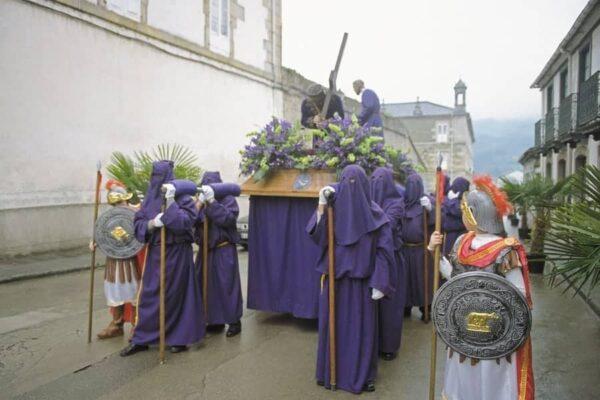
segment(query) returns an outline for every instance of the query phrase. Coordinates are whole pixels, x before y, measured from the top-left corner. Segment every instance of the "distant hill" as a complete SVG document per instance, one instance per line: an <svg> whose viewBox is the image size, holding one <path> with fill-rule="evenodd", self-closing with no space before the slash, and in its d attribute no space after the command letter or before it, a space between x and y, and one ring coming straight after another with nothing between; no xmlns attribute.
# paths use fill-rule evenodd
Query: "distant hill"
<svg viewBox="0 0 600 400"><path fill-rule="evenodd" d="M534 127L535 119L485 119L473 120L473 126L475 135L474 152L474 167L475 173L487 173L496 178L516 170L522 170L522 166L518 162L518 160L525 150L532 146L534 141Z"/></svg>

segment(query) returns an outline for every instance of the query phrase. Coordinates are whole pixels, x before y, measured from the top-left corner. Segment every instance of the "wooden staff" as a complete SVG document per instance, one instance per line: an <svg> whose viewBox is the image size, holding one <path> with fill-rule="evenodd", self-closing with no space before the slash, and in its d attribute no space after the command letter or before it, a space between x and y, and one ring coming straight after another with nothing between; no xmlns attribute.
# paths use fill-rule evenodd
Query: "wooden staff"
<svg viewBox="0 0 600 400"><path fill-rule="evenodd" d="M209 235L208 236L209 228L209 223L205 207L204 214L203 233L202 256L203 269L202 270L202 293L204 309L204 314L206 323L208 324L208 255L209 249L208 245Z"/></svg>
<svg viewBox="0 0 600 400"><path fill-rule="evenodd" d="M437 334L435 328L435 324L432 324L431 339L430 377L429 400L435 400L435 385L437 354ZM441 154L440 159L436 172L436 182L435 227L435 231L440 232L441 230L441 208L443 196L443 176L441 168ZM435 247L434 256L434 272L433 292L436 293L439 286L439 276L441 256L441 249L439 245Z"/></svg>
<svg viewBox="0 0 600 400"><path fill-rule="evenodd" d="M165 297L166 275L166 228L163 223L160 233L160 278L159 301L159 359L161 364L164 364L165 360L165 307ZM163 203L161 207L161 212L164 213L166 208L165 199L163 199Z"/></svg>
<svg viewBox="0 0 600 400"><path fill-rule="evenodd" d="M330 382L331 390L335 391L337 386L336 363L336 320L335 297L335 248L334 225L334 215L332 206L328 205L327 211L328 219L328 255L329 263L328 267L329 289L329 352Z"/></svg>
<svg viewBox="0 0 600 400"><path fill-rule="evenodd" d="M95 225L98 215L100 199L100 190L102 178L101 167L101 163L99 160L97 165L94 212L92 230L93 228L92 241L93 244L91 258L90 277L89 304L88 313L88 335L87 339L88 343L91 343L92 329L93 297L94 292L95 260L96 252L95 229Z"/></svg>
<svg viewBox="0 0 600 400"><path fill-rule="evenodd" d="M429 304L428 306L429 288L428 280L429 274L428 262L429 258L428 241L428 214L427 210L423 207L423 225L424 239L423 243L424 253L424 320L423 318L424 323L429 323Z"/></svg>

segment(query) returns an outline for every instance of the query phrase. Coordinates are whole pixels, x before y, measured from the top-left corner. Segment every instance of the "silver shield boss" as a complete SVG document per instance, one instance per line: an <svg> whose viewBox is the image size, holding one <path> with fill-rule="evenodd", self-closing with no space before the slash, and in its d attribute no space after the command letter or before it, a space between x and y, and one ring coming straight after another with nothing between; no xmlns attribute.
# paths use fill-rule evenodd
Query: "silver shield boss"
<svg viewBox="0 0 600 400"><path fill-rule="evenodd" d="M468 272L456 276L442 286L434 296L432 307L432 316L438 335L449 347L458 353L474 359L494 359L503 357L516 351L525 341L529 335L532 322L531 314L527 301L521 292L506 279L493 273L481 272Z"/></svg>
<svg viewBox="0 0 600 400"><path fill-rule="evenodd" d="M135 211L126 207L112 207L98 217L95 226L95 240L99 248L106 256L117 259L123 259L130 258L136 255L143 246L135 237L134 222Z"/></svg>

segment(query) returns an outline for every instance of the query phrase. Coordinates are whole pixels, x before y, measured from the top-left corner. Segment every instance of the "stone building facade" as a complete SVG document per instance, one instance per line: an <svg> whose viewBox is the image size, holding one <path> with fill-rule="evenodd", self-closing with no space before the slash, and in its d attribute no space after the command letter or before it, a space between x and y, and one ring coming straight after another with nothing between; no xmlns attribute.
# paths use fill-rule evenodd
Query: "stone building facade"
<svg viewBox="0 0 600 400"><path fill-rule="evenodd" d="M452 179L458 176L462 176L470 179L473 174L473 145L475 138L470 114L466 110L466 93L467 87L463 81L459 80L454 87L455 102L454 107L445 106L426 101L420 101L404 103L388 103L384 105L384 113L388 116L396 117L403 125L414 143L417 151L424 162L426 169L422 174L427 189L433 190L435 172L438 162L438 154L442 153L443 159L442 167Z"/></svg>
<svg viewBox="0 0 600 400"><path fill-rule="evenodd" d="M247 139L245 134L282 112L283 96L281 77L281 0L18 0L0 1L0 85L2 92L0 103L0 134L3 152L0 162L3 177L0 181L0 256L20 254L80 246L87 243L91 235L92 205L96 164L99 159L105 166L114 150L130 154L137 150L149 150L162 143L180 143L190 147L198 156L204 169L220 169L227 180L238 180L239 149Z"/></svg>
<svg viewBox="0 0 600 400"><path fill-rule="evenodd" d="M537 174L551 179L555 182L573 174L580 168L588 164L600 167L600 5L600 1L590 0L582 11L565 37L530 87L540 90L541 100L540 104L541 118L534 126L534 146L525 151L519 160L524 168L525 178Z"/></svg>

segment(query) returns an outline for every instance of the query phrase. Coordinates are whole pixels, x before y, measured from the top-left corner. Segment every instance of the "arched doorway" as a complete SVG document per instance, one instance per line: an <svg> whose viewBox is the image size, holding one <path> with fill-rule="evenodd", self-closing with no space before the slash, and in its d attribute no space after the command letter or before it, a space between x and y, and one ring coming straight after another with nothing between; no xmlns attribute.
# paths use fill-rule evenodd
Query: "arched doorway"
<svg viewBox="0 0 600 400"><path fill-rule="evenodd" d="M560 159L558 163L558 179L560 180L565 179L566 175L566 162L564 159Z"/></svg>
<svg viewBox="0 0 600 400"><path fill-rule="evenodd" d="M582 168L586 165L586 156L584 155L580 155L576 157L575 162L575 171L577 171Z"/></svg>
<svg viewBox="0 0 600 400"><path fill-rule="evenodd" d="M545 176L547 179L551 179L552 177L552 165L551 163L547 163L546 166L546 172Z"/></svg>

